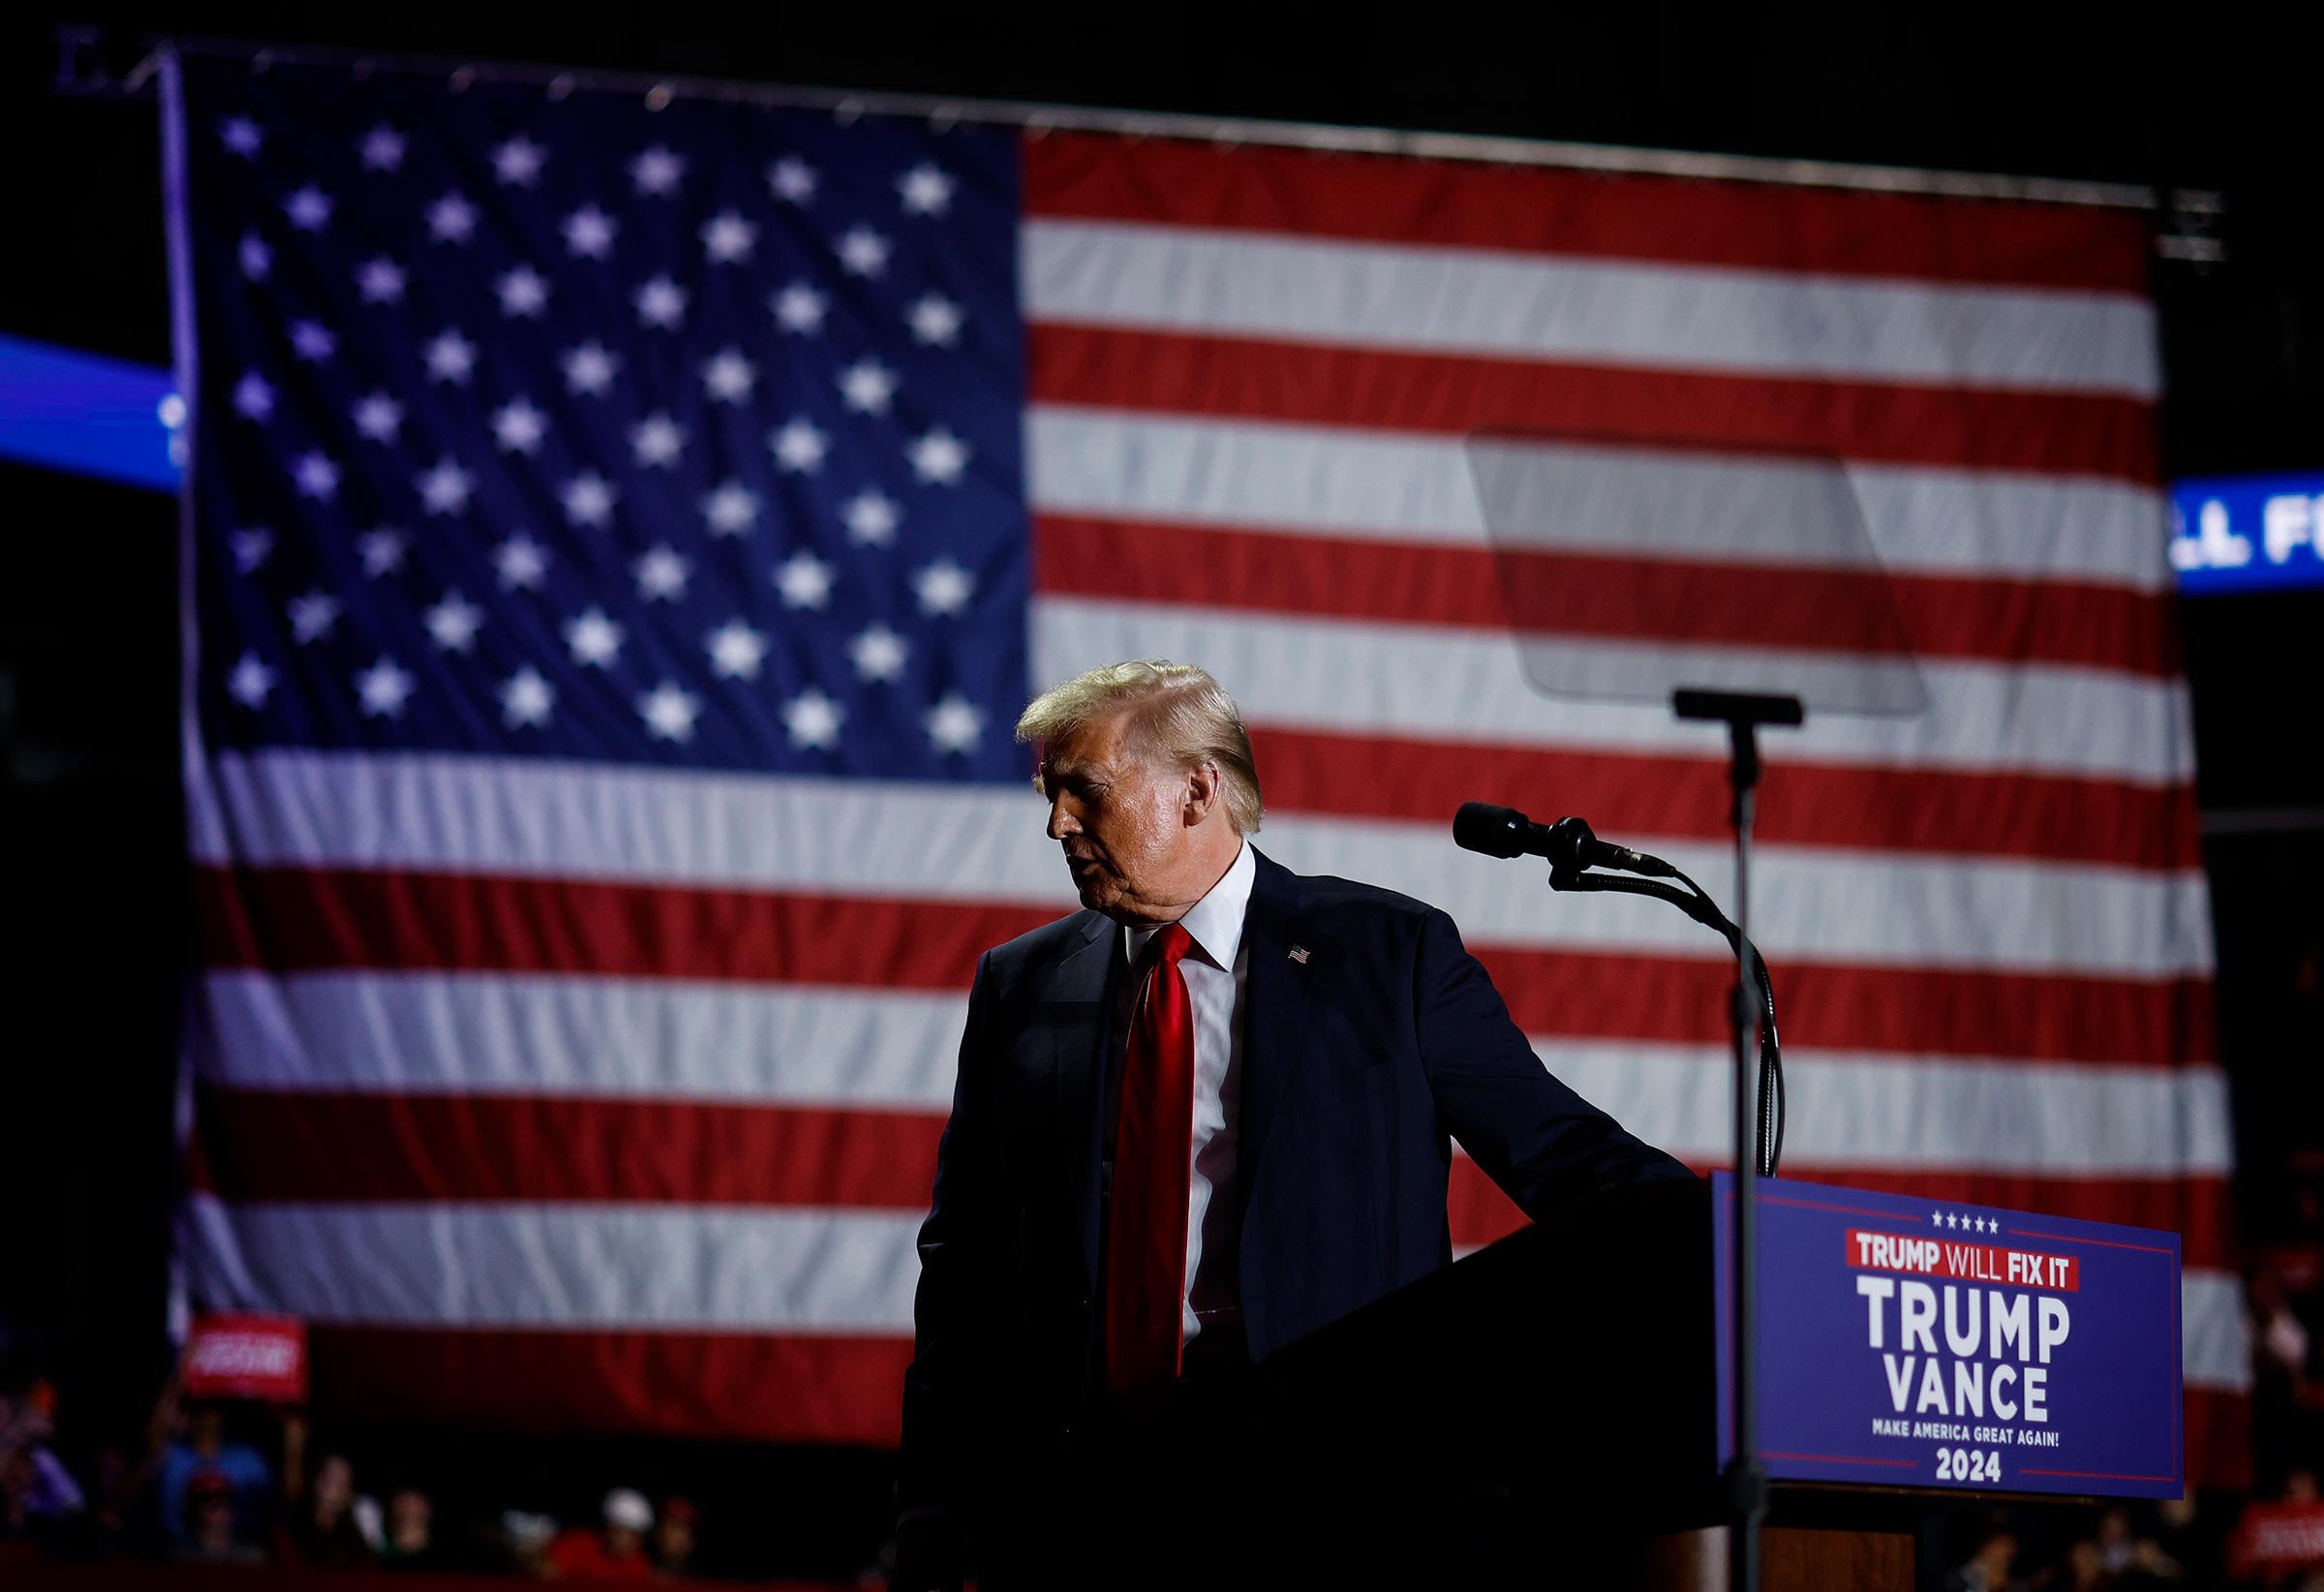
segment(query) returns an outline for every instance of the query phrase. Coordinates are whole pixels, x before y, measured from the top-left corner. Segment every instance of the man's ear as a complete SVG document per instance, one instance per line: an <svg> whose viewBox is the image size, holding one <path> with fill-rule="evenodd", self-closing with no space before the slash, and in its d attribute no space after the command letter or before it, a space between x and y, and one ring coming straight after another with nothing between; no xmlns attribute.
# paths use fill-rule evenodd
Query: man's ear
<svg viewBox="0 0 2324 1592"><path fill-rule="evenodd" d="M1204 761L1185 771L1182 787L1182 821L1185 827L1193 827L1204 821L1222 799L1223 793L1220 772L1215 762Z"/></svg>

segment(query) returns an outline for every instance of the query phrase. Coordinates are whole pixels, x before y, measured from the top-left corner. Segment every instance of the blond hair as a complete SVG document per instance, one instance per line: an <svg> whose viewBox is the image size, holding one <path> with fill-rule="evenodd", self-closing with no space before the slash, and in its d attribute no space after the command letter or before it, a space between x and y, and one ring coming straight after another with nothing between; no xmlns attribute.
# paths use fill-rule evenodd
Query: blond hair
<svg viewBox="0 0 2324 1592"><path fill-rule="evenodd" d="M1133 710L1127 727L1140 748L1187 770L1208 762L1217 766L1230 823L1238 835L1259 830L1264 807L1248 736L1235 702L1215 679L1200 666L1160 660L1136 660L1095 667L1039 695L1025 708L1015 728L1019 742L1053 742L1120 711ZM1047 796L1043 776L1035 770L1034 788Z"/></svg>

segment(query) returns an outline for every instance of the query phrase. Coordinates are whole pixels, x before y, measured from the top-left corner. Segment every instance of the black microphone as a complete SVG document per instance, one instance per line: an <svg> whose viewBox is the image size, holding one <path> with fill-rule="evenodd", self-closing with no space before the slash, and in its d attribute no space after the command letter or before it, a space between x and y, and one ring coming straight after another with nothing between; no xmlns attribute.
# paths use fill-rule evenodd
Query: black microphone
<svg viewBox="0 0 2324 1592"><path fill-rule="evenodd" d="M1554 870L1578 871L1596 866L1654 876L1672 876L1676 871L1660 859L1598 840L1585 820L1572 815L1542 826L1514 809L1471 801L1457 810L1452 835L1460 847L1503 859L1531 853L1547 859Z"/></svg>

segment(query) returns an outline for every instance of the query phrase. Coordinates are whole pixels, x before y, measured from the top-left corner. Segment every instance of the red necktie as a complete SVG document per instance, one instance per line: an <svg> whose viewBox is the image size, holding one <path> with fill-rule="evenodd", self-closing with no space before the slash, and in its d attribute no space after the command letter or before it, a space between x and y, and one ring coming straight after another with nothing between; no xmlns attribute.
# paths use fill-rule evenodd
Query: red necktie
<svg viewBox="0 0 2324 1592"><path fill-rule="evenodd" d="M1180 1368L1181 1324L1192 1148L1194 1044L1191 1003L1179 964L1193 942L1185 928L1175 923L1160 931L1150 948L1150 966L1128 1036L1112 1180L1105 1311L1109 1384L1116 1393L1154 1390L1175 1382Z"/></svg>

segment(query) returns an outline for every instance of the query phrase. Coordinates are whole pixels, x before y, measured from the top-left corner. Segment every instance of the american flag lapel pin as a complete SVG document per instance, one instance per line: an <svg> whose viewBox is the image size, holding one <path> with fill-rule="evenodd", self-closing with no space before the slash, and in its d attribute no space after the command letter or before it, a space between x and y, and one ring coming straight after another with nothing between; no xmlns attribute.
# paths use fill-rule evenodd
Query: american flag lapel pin
<svg viewBox="0 0 2324 1592"><path fill-rule="evenodd" d="M1288 953L1290 960L1297 964L1304 965L1308 963L1310 954L1305 947L1294 944Z"/></svg>

